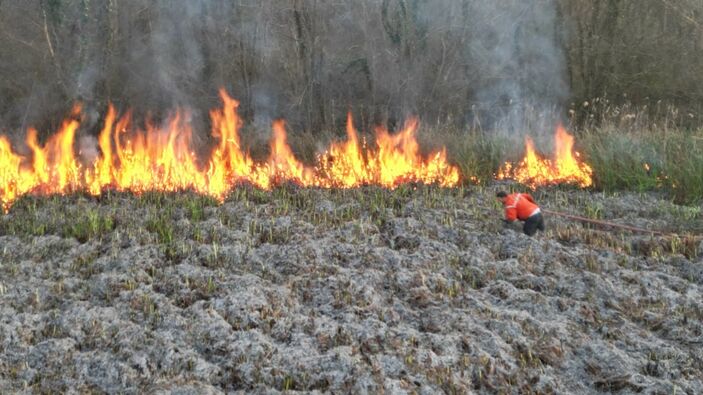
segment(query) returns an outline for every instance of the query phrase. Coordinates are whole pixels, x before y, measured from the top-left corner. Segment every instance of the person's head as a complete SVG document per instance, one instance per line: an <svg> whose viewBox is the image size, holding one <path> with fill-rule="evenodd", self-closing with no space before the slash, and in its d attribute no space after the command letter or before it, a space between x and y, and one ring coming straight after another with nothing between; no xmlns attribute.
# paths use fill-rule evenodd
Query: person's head
<svg viewBox="0 0 703 395"><path fill-rule="evenodd" d="M499 201L504 202L507 197L507 193L504 191L499 191L498 193L497 191L496 197Z"/></svg>

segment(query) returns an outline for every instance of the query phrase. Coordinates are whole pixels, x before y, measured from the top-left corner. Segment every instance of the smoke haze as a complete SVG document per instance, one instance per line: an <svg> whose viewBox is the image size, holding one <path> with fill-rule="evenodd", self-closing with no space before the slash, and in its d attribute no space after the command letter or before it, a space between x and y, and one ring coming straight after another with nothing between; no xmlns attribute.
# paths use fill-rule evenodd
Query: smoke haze
<svg viewBox="0 0 703 395"><path fill-rule="evenodd" d="M129 0L32 0L0 3L0 122L4 134L36 125L45 133L55 127L74 101L82 101L87 114L87 129L94 130L110 101L121 110L134 109L136 116L160 119L174 106L192 107L195 130L207 130L207 109L220 105L216 90L222 86L241 102L240 111L247 123L267 127L274 118L285 117L293 130L339 129L349 108L363 128L378 122L393 126L411 114L427 122L510 132L536 132L551 127L568 100L603 93L615 65L606 73L595 69L602 63L583 54L611 56L615 48L612 41L595 47L602 39L591 30L600 29L616 38L619 33L617 20L620 5L598 1L589 8L575 0L353 0L330 2L307 0L266 1L252 0ZM683 65L695 64L688 52L681 52ZM643 23L656 13L643 16Z"/></svg>

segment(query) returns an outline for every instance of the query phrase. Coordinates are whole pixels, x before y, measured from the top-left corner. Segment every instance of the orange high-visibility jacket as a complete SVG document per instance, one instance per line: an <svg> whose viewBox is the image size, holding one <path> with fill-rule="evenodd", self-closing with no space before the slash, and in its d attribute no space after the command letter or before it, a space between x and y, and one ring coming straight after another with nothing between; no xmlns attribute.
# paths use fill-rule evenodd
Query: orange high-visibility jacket
<svg viewBox="0 0 703 395"><path fill-rule="evenodd" d="M505 208L505 218L509 221L514 221L517 219L523 221L527 220L530 216L535 215L541 211L530 195L525 193L516 193L508 195L503 203Z"/></svg>

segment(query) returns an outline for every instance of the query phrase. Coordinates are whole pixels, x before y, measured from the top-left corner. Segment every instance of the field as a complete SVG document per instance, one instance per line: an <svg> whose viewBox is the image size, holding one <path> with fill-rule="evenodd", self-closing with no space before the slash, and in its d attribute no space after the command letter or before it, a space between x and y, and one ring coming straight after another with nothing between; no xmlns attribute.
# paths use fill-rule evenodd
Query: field
<svg viewBox="0 0 703 395"><path fill-rule="evenodd" d="M204 394L237 393L579 394L606 393L703 394L703 0L337 0L129 0L0 0L0 153L0 393ZM545 210L547 230L528 238L517 224L504 224L497 191L529 191Z"/></svg>
<svg viewBox="0 0 703 395"><path fill-rule="evenodd" d="M97 198L82 196L21 198L0 221L0 392L170 392L193 393L297 391L457 393L514 391L576 393L610 392L703 393L703 241L685 234L699 232L703 217L700 206L676 206L664 192L605 193L559 188L544 189L534 194L545 208L649 228L677 231L681 237L657 237L605 231L548 216L546 233L530 238L500 223L501 210L493 198L496 189L516 187L507 184L446 189L407 185L393 191L372 187L349 190L300 189L289 185L266 192L246 187L237 188L223 205L198 195L149 193L141 196L108 192Z"/></svg>

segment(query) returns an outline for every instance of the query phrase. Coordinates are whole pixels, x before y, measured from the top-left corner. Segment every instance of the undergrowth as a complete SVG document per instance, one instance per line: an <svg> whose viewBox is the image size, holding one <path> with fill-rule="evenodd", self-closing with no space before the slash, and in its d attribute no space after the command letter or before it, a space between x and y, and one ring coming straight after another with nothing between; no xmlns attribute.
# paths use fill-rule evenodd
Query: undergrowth
<svg viewBox="0 0 703 395"><path fill-rule="evenodd" d="M640 129L625 128L612 124L598 127L591 127L569 132L575 135L576 149L593 170L593 190L609 192L632 191L638 192L659 191L666 194L677 203L695 205L703 201L703 129L695 131L665 128L661 129L646 128ZM490 184L499 168L507 160L518 161L524 153L524 136L508 136L499 133L481 132L471 132L463 133L440 129L427 129L420 137L427 147L446 147L451 161L459 166L465 180L469 183ZM529 133L536 140L536 149L545 157L552 157L552 130Z"/></svg>
<svg viewBox="0 0 703 395"><path fill-rule="evenodd" d="M703 196L703 130L693 132L680 130L660 132L650 131L628 132L624 133L611 128L588 131L581 136L585 156L593 169L596 188L607 191L623 190L644 191L661 190L671 195L674 200L680 203L695 203L700 201Z"/></svg>

